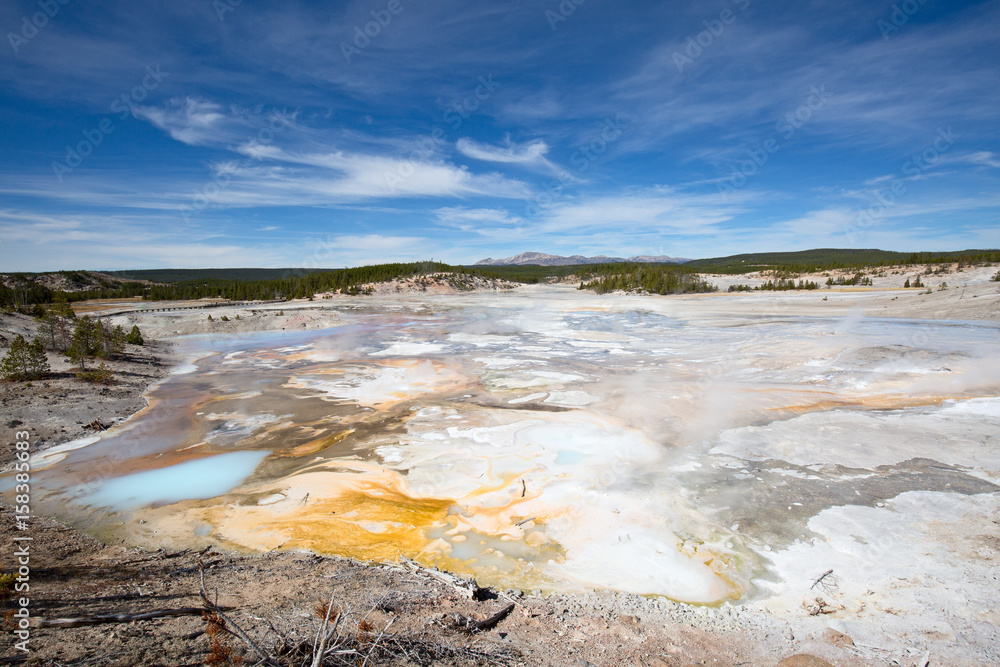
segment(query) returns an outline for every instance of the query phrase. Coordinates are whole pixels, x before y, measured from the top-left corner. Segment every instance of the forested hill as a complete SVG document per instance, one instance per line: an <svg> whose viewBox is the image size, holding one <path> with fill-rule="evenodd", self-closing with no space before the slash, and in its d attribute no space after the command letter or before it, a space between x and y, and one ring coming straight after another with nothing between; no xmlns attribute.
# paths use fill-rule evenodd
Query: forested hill
<svg viewBox="0 0 1000 667"><path fill-rule="evenodd" d="M641 292L660 295L715 291L716 287L703 280L696 271L684 265L655 265L632 263L621 263L617 264L601 264L588 267L579 274L581 281L579 289L589 289L601 294L614 291Z"/></svg>
<svg viewBox="0 0 1000 667"><path fill-rule="evenodd" d="M234 300L261 300L307 298L319 293L336 292L347 294L361 293L364 286L393 280L397 278L431 274L449 273L495 277L492 272L468 270L436 262L385 264L284 276L267 279L197 278L165 285L152 286L145 297L152 300L179 299L195 299L209 297L221 297Z"/></svg>
<svg viewBox="0 0 1000 667"><path fill-rule="evenodd" d="M969 264L1000 263L1000 249L913 253L849 249L817 249L797 252L756 253L690 261L683 264L622 263L573 266L504 266L488 267L452 266L437 262L394 263L343 269L163 269L103 272L85 271L61 271L35 274L23 273L0 274L0 309L23 309L60 301L139 297L150 300L173 300L211 298L238 300L263 300L305 298L325 292L362 293L372 284L413 276L444 273L455 275L459 284L470 284L462 276L527 283L575 276L597 291L639 290L662 294L711 289L709 285L697 277L696 273L742 274L761 270L783 276L838 269L851 269L955 262Z"/></svg>
<svg viewBox="0 0 1000 667"><path fill-rule="evenodd" d="M82 271L39 274L8 274L0 276L0 307L24 309L36 304L44 305L58 301L70 302L90 299L142 297L147 300L181 300L207 298L221 298L233 300L262 300L307 298L319 293L338 292L349 294L361 293L367 285L413 276L445 273L454 275L518 281L517 277L506 277L489 270L454 267L439 262L415 262L386 264L334 270L274 269L232 269L127 271L104 273Z"/></svg>
<svg viewBox="0 0 1000 667"><path fill-rule="evenodd" d="M328 268L209 268L207 269L154 269L111 271L105 273L127 280L142 280L161 283L176 283L200 280L248 281L277 280L303 276L314 273L325 273L337 271L337 269Z"/></svg>
<svg viewBox="0 0 1000 667"><path fill-rule="evenodd" d="M684 264L685 268L692 268L703 273L740 274L764 270L774 270L801 273L830 270L896 265L934 264L947 262L990 263L1000 262L1000 250L995 249L908 253L870 249L816 249L807 251L743 254L724 257L692 260Z"/></svg>

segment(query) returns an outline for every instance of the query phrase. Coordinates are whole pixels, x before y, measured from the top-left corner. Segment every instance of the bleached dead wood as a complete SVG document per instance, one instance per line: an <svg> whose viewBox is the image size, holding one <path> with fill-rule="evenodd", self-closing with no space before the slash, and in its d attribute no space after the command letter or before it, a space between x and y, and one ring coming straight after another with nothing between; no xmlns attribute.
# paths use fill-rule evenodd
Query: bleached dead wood
<svg viewBox="0 0 1000 667"><path fill-rule="evenodd" d="M834 569L829 569L818 577L813 583L810 589L814 588L824 579L828 576L833 573Z"/></svg>
<svg viewBox="0 0 1000 667"><path fill-rule="evenodd" d="M404 565L413 572L429 576L451 587L466 598L473 599L476 593L480 588L474 580L467 579L431 568L425 568L405 556L401 558Z"/></svg>
<svg viewBox="0 0 1000 667"><path fill-rule="evenodd" d="M210 610L204 607L184 607L186 608L165 609L135 614L117 614L99 615L84 617L53 619L36 619L35 627L43 628L47 627L68 628L78 627L108 623L124 623L161 618L198 615ZM228 610L232 607L221 607L220 609Z"/></svg>

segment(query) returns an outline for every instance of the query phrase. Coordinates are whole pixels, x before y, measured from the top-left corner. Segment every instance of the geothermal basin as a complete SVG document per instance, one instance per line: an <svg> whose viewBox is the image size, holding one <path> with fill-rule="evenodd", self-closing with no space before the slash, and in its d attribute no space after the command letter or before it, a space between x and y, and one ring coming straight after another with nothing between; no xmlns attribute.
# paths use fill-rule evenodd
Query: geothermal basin
<svg viewBox="0 0 1000 667"><path fill-rule="evenodd" d="M337 310L338 326L319 330L178 338L186 364L148 393L149 407L112 431L43 452L34 459L37 509L105 538L170 549L207 544L244 550L301 549L374 561L408 559L475 577L484 585L547 592L609 588L701 605L738 604L808 620L833 611L858 642L867 633L935 633L996 647L999 595L995 562L1000 550L1000 352L997 323L872 318L850 309L829 317L794 305L819 301L818 295L788 295L792 308L769 309L768 295L673 298L586 295L563 287L537 287L506 293L337 299L318 307Z"/></svg>

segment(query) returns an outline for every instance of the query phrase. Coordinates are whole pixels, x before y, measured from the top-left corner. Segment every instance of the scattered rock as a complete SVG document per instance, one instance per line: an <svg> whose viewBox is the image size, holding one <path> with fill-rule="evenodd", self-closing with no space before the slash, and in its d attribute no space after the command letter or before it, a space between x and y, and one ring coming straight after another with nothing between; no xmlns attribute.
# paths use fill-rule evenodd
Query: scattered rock
<svg viewBox="0 0 1000 667"><path fill-rule="evenodd" d="M828 628L822 632L823 639L837 646L843 647L852 646L854 645L853 639L848 635L840 632L832 628Z"/></svg>
<svg viewBox="0 0 1000 667"><path fill-rule="evenodd" d="M838 609L832 606L822 598L817 597L812 600L803 601L802 605L806 610L810 616L815 616L821 614L830 614L836 612Z"/></svg>

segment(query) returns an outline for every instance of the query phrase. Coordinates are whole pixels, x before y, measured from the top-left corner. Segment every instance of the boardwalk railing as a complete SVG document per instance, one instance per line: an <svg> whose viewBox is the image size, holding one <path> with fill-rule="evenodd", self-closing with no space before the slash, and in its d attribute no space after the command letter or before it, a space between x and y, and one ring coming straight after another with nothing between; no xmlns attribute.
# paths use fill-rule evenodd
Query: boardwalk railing
<svg viewBox="0 0 1000 667"><path fill-rule="evenodd" d="M134 309L98 315L97 317L108 317L129 314L133 314L174 311L225 307L244 306L252 306L287 302L287 299L274 299L276 300L256 301L229 301L208 303L197 305L178 306L155 308L146 308Z"/></svg>

